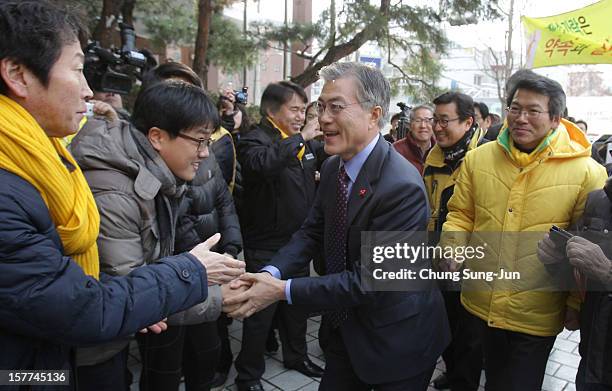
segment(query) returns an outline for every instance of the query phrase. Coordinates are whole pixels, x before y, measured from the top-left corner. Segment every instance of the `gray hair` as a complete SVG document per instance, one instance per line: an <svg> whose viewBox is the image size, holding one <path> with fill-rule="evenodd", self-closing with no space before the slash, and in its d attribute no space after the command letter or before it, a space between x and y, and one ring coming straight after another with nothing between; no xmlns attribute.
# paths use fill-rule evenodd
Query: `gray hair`
<svg viewBox="0 0 612 391"><path fill-rule="evenodd" d="M382 110L382 115L378 122L380 130L385 126L389 112L390 96L390 85L380 70L359 63L351 62L337 62L324 67L319 72L319 76L326 82L347 77L351 75L356 82L357 89L356 95L361 107L367 110L379 105Z"/></svg>
<svg viewBox="0 0 612 391"><path fill-rule="evenodd" d="M416 118L414 117L417 110L421 110L424 109L428 110L433 114L435 111L434 107L428 104L420 104L412 109L410 112L410 120L411 122Z"/></svg>

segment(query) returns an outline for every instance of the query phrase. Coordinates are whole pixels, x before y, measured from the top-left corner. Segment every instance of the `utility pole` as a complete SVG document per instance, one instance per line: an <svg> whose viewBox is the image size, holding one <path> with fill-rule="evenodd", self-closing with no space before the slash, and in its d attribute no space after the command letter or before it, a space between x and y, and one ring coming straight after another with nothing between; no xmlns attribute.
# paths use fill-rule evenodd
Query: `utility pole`
<svg viewBox="0 0 612 391"><path fill-rule="evenodd" d="M288 48L286 40L283 44L283 80L287 80L288 68ZM285 5L284 24L285 28L289 27L288 26L288 0L284 0Z"/></svg>

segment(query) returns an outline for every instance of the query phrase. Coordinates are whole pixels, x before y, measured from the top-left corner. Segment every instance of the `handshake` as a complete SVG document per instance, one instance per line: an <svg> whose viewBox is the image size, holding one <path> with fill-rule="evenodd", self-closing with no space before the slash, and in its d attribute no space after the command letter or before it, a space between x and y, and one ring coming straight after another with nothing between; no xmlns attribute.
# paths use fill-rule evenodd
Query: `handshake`
<svg viewBox="0 0 612 391"><path fill-rule="evenodd" d="M240 319L248 317L274 303L277 301L285 299L285 291L286 281L277 279L267 272L262 272L258 273L246 273L242 275L228 284L222 286L223 304L223 312L227 313L229 317Z"/></svg>
<svg viewBox="0 0 612 391"><path fill-rule="evenodd" d="M209 250L220 240L220 234L217 233L191 250L190 254L195 256L206 268L208 285L221 285L223 300L223 311L233 318L242 319L250 316L277 301L285 299L285 288L286 282L275 278L267 272L257 273L245 273L245 263L223 254L216 253Z"/></svg>

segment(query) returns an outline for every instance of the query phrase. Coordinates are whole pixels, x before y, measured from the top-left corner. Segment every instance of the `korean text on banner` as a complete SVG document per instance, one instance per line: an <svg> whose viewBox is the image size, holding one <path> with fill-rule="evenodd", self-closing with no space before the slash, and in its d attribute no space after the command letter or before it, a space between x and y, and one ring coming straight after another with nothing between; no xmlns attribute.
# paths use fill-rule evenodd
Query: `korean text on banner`
<svg viewBox="0 0 612 391"><path fill-rule="evenodd" d="M612 63L612 24L610 20L612 13L612 0L604 0L574 11L553 16L537 18L522 17L526 37L527 57L527 68L534 68L565 64L587 64Z"/></svg>

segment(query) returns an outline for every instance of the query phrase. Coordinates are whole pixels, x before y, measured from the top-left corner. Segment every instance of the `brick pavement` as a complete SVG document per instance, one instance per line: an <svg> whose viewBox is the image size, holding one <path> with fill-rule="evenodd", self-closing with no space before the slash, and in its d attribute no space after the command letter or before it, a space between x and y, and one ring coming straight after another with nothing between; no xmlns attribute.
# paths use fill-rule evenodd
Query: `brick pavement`
<svg viewBox="0 0 612 391"><path fill-rule="evenodd" d="M574 381L580 357L578 353L579 331L572 332L564 330L557 338L546 368L546 373L542 389L546 391L570 391L575 390ZM313 391L318 389L319 380L305 376L298 372L284 368L280 351L278 353L266 355L266 371L262 380L265 390L302 391ZM320 318L315 317L308 320L307 337L308 353L313 362L324 367L323 354L318 345L317 334ZM235 320L229 329L232 351L236 357L240 349L242 323ZM134 343L131 348L130 365L135 381L138 381L140 370L138 360L138 353ZM237 387L233 384L236 374L235 370L232 366L224 391L236 391ZM444 362L440 359L433 376L434 378L444 371ZM482 374L480 391L484 391L484 373ZM132 385L131 391L138 391L138 384L136 383ZM429 387L428 391L434 391L434 387ZM180 390L185 391L182 383Z"/></svg>

